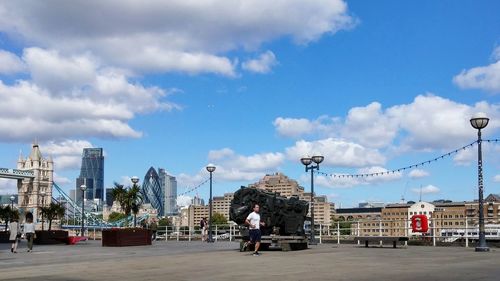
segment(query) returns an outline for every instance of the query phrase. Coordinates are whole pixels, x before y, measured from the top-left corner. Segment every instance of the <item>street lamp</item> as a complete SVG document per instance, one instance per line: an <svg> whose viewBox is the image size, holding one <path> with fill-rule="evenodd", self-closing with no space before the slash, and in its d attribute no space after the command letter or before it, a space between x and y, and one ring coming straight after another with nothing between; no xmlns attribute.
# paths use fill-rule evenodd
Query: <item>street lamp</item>
<svg viewBox="0 0 500 281"><path fill-rule="evenodd" d="M133 187L136 187L137 183L138 185L139 179L137 176L132 176L131 179L132 184L133 182ZM136 215L134 212L134 229L136 226Z"/></svg>
<svg viewBox="0 0 500 281"><path fill-rule="evenodd" d="M13 196L10 196L11 206L12 211L14 207L15 196L11 195Z"/></svg>
<svg viewBox="0 0 500 281"><path fill-rule="evenodd" d="M305 166L305 170L306 172L310 171L311 173L311 227L311 231L310 240L309 244L314 245L316 245L315 234L314 212L314 176L313 171L315 170L319 170L319 165L322 161L323 163L324 157L322 156L317 155L312 157L301 158L301 163ZM317 165L312 164L313 162Z"/></svg>
<svg viewBox="0 0 500 281"><path fill-rule="evenodd" d="M42 198L42 207L43 209L44 205L46 193L45 191L41 191L40 194L40 195ZM42 220L42 232L44 229L44 213L42 210L41 214Z"/></svg>
<svg viewBox="0 0 500 281"><path fill-rule="evenodd" d="M83 183L80 187L80 188L82 192L82 216L81 235L83 238L84 234L84 222L85 217L84 212L84 208L85 192L87 188L88 187L84 184Z"/></svg>
<svg viewBox="0 0 500 281"><path fill-rule="evenodd" d="M478 175L479 207L479 245L475 249L476 252L485 252L490 251L486 243L485 235L484 214L483 185L483 179L482 156L482 146L481 129L484 129L488 124L489 120L484 113L476 113L470 120L472 127L478 130Z"/></svg>
<svg viewBox="0 0 500 281"><path fill-rule="evenodd" d="M207 165L206 169L210 174L210 190L209 209L209 229L208 238L207 242L212 243L214 242L212 234L212 202L212 174L216 169L216 167L212 164L208 164L210 165Z"/></svg>

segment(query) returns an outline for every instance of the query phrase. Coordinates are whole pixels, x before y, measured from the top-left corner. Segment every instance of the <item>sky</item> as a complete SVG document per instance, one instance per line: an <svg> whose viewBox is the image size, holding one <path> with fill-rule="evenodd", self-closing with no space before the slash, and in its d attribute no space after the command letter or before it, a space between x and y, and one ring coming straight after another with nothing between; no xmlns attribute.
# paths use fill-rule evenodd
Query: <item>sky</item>
<svg viewBox="0 0 500 281"><path fill-rule="evenodd" d="M500 22L498 1L365 1L315 0L264 1L260 0L212 1L48 1L0 1L0 167L14 168L20 151L28 155L32 141L38 140L43 155L53 157L55 164L55 182L66 190L74 188L84 147L103 147L105 152L105 186L127 182L131 176L143 177L149 167L161 167L177 177L179 194L197 185L209 176L204 167L212 162L217 168L214 174L214 194L219 195L257 181L266 174L282 172L310 190L309 178L299 158L319 154L325 157L316 180L315 191L344 208L368 201L390 202L445 199L461 201L477 198L477 145L423 166L375 177L349 178L337 175L384 172L433 159L475 141L478 133L470 126L469 119L478 112L486 113L491 120L483 132L484 139L500 139ZM500 193L500 147L498 143L483 143L485 193ZM206 184L177 200L182 205L192 196L209 197ZM0 179L0 194L16 192L16 181Z"/></svg>

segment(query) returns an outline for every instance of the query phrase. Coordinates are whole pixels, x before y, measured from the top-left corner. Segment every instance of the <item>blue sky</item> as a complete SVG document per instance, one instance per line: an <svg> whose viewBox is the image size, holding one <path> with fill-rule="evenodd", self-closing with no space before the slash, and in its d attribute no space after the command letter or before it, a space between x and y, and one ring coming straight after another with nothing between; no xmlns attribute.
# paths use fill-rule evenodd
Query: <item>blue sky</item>
<svg viewBox="0 0 500 281"><path fill-rule="evenodd" d="M88 146L103 147L106 153L105 186L137 174L141 179L150 166L163 167L179 178L179 193L207 178L204 166L211 161L218 167L214 175L216 194L233 191L239 187L256 181L267 173L280 171L300 181L308 191L310 185L298 159L303 155L320 153L326 156L321 171L331 174L343 173L350 174L389 170L427 160L474 141L476 134L467 121L478 110L487 113L491 120L484 132L485 138L500 138L500 22L498 1L421 1L417 2L387 1L294 1L271 3L267 1L237 1L212 4L202 1L189 3L181 1L141 3L113 1L76 1L66 5L49 1L44 4L29 2L0 4L0 135L0 167L14 167L20 149L27 153L32 139L40 139L42 153L54 156L58 183L69 190L78 174L81 149ZM319 176L317 192L344 206L353 206L362 201L397 202L403 196L408 200L418 200L421 186L424 200L446 199L469 200L476 197L475 147L433 164L391 176L358 181ZM485 144L485 193L500 193L500 144ZM1 180L0 193L15 191L15 182ZM199 189L200 196L208 197L207 185Z"/></svg>

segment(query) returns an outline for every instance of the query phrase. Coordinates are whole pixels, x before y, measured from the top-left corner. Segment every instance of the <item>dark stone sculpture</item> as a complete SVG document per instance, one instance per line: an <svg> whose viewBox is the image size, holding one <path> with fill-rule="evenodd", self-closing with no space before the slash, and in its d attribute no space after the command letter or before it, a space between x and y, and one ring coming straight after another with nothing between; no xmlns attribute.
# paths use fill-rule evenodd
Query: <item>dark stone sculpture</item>
<svg viewBox="0 0 500 281"><path fill-rule="evenodd" d="M307 201L301 200L296 196L289 198L283 197L278 194L255 188L243 187L234 193L234 198L231 203L230 212L230 219L239 225L243 225L247 217L252 211L253 204L259 204L260 210L261 220L265 222L265 226L261 227L262 235L269 235L273 233L281 235L297 235L301 236L305 235L304 230L304 223L308 212L309 204Z"/></svg>

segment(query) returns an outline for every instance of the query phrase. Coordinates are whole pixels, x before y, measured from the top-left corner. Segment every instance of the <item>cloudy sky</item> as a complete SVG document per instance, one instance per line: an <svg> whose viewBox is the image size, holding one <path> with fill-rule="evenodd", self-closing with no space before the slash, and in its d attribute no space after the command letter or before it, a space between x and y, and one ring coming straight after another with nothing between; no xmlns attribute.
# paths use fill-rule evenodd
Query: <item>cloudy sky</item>
<svg viewBox="0 0 500 281"><path fill-rule="evenodd" d="M215 163L215 194L232 191L257 180L267 173L282 172L298 180L309 190L308 179L299 160L302 156L321 154L326 157L320 171L335 175L382 172L428 160L474 141L477 133L470 127L469 119L475 112L485 112L491 119L483 137L500 138L500 3L496 1L421 1L417 2L316 0L263 1L259 0L233 1L54 1L0 1L0 167L14 168L20 150L28 154L32 140L38 139L43 153L54 157L57 183L67 189L73 188L78 172L82 147L103 147L106 153L105 186L135 175L142 177L150 166L162 167L179 178L179 193L205 180L207 176L204 165ZM407 200L434 199L470 200L476 197L476 152L474 147L428 165L379 177L361 178L317 177L318 193L328 195L331 201L353 207L363 201L397 202L403 195ZM485 144L485 193L500 193L500 144ZM15 191L15 181L0 180L0 194ZM200 196L207 197L207 185L198 190Z"/></svg>

